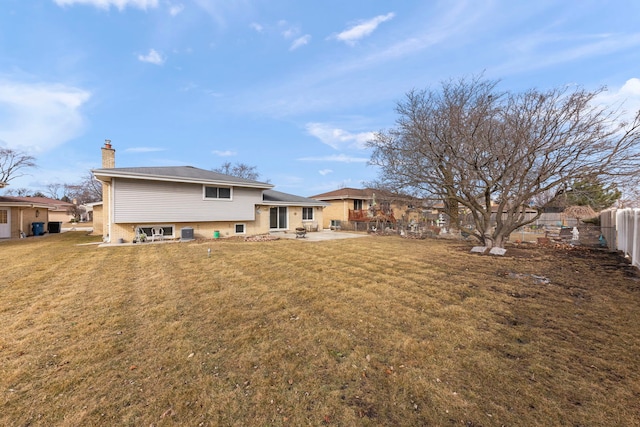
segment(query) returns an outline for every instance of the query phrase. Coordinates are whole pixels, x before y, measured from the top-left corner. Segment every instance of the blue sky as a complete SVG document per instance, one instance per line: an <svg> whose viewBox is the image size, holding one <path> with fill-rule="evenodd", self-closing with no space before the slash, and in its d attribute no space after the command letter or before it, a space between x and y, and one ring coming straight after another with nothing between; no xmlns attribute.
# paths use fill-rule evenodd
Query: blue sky
<svg viewBox="0 0 640 427"><path fill-rule="evenodd" d="M488 78L501 80L500 89L519 91L534 87L541 89L577 84L591 90L607 86L601 101L631 111L640 109L640 1L507 1L384 1L368 0L307 2L290 0L3 0L0 9L0 145L26 151L37 158L38 168L11 182L11 186L43 191L48 183L74 183L91 168L100 167L100 146L110 138L116 151L116 167L190 165L210 170L226 162L251 164L280 191L309 196L347 186L358 187L376 177L376 169L366 164L371 154L364 145L374 132L394 126L394 106L410 89L436 87L444 80L483 73Z"/></svg>

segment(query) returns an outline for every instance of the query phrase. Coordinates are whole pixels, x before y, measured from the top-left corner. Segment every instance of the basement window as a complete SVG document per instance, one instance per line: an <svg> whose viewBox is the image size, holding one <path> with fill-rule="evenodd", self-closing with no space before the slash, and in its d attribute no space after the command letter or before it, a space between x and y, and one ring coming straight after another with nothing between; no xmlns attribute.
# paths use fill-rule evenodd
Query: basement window
<svg viewBox="0 0 640 427"><path fill-rule="evenodd" d="M146 225L144 226L140 226L136 228L141 232L144 232L147 236L150 241L152 234L152 228L163 228L163 238L168 239L174 238L174 225Z"/></svg>
<svg viewBox="0 0 640 427"><path fill-rule="evenodd" d="M238 234L244 234L246 233L245 224L235 224L235 233Z"/></svg>

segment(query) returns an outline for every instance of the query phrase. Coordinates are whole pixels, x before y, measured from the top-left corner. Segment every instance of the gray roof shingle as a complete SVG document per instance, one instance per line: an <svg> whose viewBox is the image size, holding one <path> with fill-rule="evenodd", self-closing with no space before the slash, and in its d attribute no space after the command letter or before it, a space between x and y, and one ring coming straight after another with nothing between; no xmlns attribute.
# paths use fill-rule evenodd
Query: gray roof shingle
<svg viewBox="0 0 640 427"><path fill-rule="evenodd" d="M197 168L190 166L174 166L172 167L140 167L118 168L103 168L91 170L97 176L109 176L124 177L140 179L152 179L170 181L174 180L200 182L225 183L231 185L245 185L250 187L265 188L271 188L274 186L268 183L236 177L212 171Z"/></svg>

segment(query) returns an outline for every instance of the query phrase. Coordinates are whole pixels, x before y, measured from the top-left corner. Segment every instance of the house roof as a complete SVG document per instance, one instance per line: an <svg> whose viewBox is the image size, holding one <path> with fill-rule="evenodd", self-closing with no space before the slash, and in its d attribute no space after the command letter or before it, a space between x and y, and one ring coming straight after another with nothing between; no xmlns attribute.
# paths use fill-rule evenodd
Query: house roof
<svg viewBox="0 0 640 427"><path fill-rule="evenodd" d="M399 202L414 203L419 199L406 195L391 192L386 190L369 188L362 189L348 188L342 188L333 191L316 195L311 197L318 200L328 201L333 200L359 199L372 200L374 196L387 201Z"/></svg>
<svg viewBox="0 0 640 427"><path fill-rule="evenodd" d="M303 197L281 192L274 190L264 190L263 193L263 201L273 205L302 206L328 206L328 203L323 202L315 199Z"/></svg>
<svg viewBox="0 0 640 427"><path fill-rule="evenodd" d="M67 207L73 206L73 204L45 197L24 197L4 196L0 196L0 206L32 207L43 208L58 211L66 211Z"/></svg>
<svg viewBox="0 0 640 427"><path fill-rule="evenodd" d="M109 181L112 177L122 178L150 180L206 184L223 185L268 189L274 186L268 183L236 177L212 171L197 168L190 166L178 166L176 167L142 167L120 168L102 168L92 170L93 174L101 181Z"/></svg>
<svg viewBox="0 0 640 427"><path fill-rule="evenodd" d="M320 200L332 200L355 199L371 199L376 191L377 190L369 189L342 188L340 189L312 196L313 199Z"/></svg>

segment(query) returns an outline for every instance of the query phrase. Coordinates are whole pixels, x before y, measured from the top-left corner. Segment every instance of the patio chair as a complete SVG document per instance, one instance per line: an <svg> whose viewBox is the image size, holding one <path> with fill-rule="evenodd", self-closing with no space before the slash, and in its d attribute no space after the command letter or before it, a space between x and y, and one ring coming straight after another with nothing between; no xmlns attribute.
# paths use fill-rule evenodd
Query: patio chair
<svg viewBox="0 0 640 427"><path fill-rule="evenodd" d="M155 227L151 229L152 233L151 239L153 243L154 242L156 238L160 240L163 240L164 235L164 231L162 227Z"/></svg>

